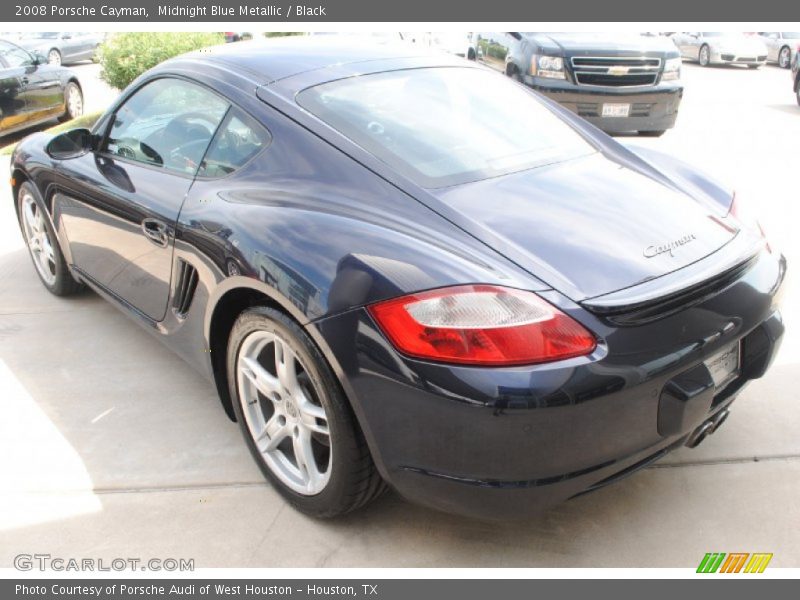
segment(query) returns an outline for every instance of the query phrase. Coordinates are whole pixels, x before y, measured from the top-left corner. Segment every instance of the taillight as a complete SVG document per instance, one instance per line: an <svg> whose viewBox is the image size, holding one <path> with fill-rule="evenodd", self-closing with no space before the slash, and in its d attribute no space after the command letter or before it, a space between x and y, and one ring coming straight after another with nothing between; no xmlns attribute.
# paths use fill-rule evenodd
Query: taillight
<svg viewBox="0 0 800 600"><path fill-rule="evenodd" d="M506 366L541 363L589 354L596 348L596 341L593 335L577 322L532 292L486 285L466 285L417 293L377 303L369 307L369 311L383 332L400 352L413 357L439 362L489 366Z"/></svg>

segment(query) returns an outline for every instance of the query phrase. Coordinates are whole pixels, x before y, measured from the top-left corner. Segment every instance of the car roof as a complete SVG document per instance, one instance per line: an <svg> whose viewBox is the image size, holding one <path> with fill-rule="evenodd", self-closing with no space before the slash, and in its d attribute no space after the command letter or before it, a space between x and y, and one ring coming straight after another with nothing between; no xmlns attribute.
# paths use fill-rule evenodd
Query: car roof
<svg viewBox="0 0 800 600"><path fill-rule="evenodd" d="M312 37L268 39L231 43L193 52L163 64L167 67L185 61L213 63L223 68L237 72L258 85L265 85L300 74L348 65L388 62L417 57L431 56L430 52L410 44L377 42L369 38L360 39L354 36ZM442 64L448 64L450 60L443 56Z"/></svg>

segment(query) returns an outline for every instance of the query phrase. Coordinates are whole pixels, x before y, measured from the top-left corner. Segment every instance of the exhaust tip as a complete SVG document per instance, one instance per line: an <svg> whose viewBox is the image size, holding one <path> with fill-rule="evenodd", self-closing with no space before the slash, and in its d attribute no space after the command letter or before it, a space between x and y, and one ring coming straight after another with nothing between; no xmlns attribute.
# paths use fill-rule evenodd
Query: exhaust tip
<svg viewBox="0 0 800 600"><path fill-rule="evenodd" d="M690 435L685 444L688 448L695 448L706 439L707 436L715 432L727 419L729 415L729 410L726 408L717 413L702 424Z"/></svg>

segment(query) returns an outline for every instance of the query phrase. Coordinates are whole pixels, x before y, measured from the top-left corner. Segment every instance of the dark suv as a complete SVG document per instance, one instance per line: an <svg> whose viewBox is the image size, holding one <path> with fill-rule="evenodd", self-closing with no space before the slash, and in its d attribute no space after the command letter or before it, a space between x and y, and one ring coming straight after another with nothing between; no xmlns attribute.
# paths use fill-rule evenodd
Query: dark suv
<svg viewBox="0 0 800 600"><path fill-rule="evenodd" d="M647 135L660 135L675 124L683 89L680 83L681 58L677 49L669 39L625 34L551 33L514 32L500 36L506 46L505 73L523 82L581 116L608 133L638 132Z"/></svg>

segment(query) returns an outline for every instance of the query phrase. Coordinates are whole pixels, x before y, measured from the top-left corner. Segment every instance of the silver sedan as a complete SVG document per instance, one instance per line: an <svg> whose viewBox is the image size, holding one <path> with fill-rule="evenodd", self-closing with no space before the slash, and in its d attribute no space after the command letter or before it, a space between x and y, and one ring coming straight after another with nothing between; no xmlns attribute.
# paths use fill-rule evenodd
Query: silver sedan
<svg viewBox="0 0 800 600"><path fill-rule="evenodd" d="M750 36L739 33L715 32L680 32L672 35L673 41L678 48L683 58L698 61L701 66L709 66L715 64L742 64L755 69L766 63L768 53L767 48L760 36Z"/></svg>

